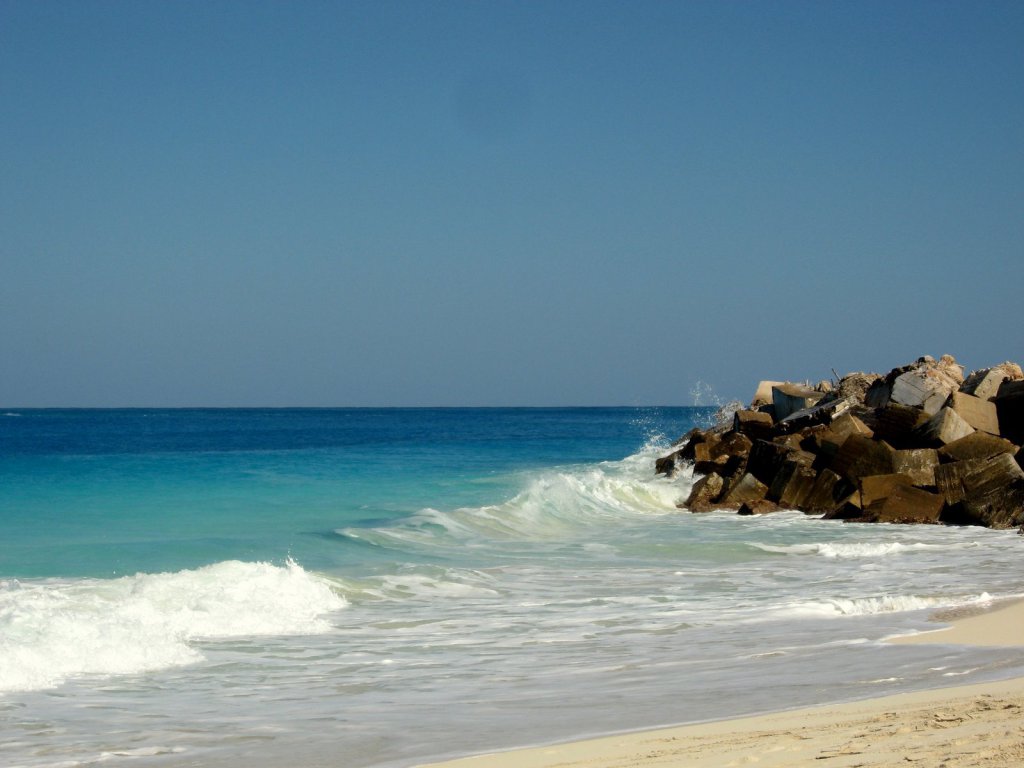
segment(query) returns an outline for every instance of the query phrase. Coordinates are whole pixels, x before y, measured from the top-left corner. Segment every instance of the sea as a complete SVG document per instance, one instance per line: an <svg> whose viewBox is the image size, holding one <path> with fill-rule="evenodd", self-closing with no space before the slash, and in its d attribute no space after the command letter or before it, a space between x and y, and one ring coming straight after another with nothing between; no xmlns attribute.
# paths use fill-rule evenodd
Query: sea
<svg viewBox="0 0 1024 768"><path fill-rule="evenodd" d="M726 512L692 514L676 508L694 482L690 471L671 478L655 475L654 460L691 427L709 425L714 408L621 408L0 410L0 766L30 768L193 766L405 768L432 760L619 732L1024 675L1024 655L1016 648L886 644L889 636L936 629L943 616L975 611L1024 594L1024 536L981 528L845 524L789 511L753 518Z"/></svg>

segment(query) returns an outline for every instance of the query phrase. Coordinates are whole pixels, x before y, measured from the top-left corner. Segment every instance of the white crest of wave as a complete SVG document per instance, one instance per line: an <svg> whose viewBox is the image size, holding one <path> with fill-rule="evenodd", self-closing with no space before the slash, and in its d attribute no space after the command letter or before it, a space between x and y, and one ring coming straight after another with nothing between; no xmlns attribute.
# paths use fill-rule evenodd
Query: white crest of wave
<svg viewBox="0 0 1024 768"><path fill-rule="evenodd" d="M651 447L621 461L542 471L533 475L528 481L525 488L509 500L499 504L444 511L430 508L422 510L398 525L370 530L350 528L340 531L344 535L380 544L401 543L442 544L446 539L457 543L480 538L489 539L537 540L555 538L592 525L676 511L676 503L687 493L689 480L653 477L652 468L657 449Z"/></svg>
<svg viewBox="0 0 1024 768"><path fill-rule="evenodd" d="M991 601L991 596L985 593L976 596L960 599L925 597L910 595L887 595L876 597L855 598L845 599L839 598L790 604L778 611L784 615L796 617L826 617L857 616L914 611L937 607L949 607L982 604Z"/></svg>
<svg viewBox="0 0 1024 768"><path fill-rule="evenodd" d="M265 635L316 634L330 630L326 615L347 605L345 600L321 580L290 561L284 568L269 564L229 561L175 573L143 574L109 580L88 579L69 582L0 583L0 691L31 690L53 687L70 678L90 674L129 674L194 663L204 658L190 641Z"/></svg>
<svg viewBox="0 0 1024 768"><path fill-rule="evenodd" d="M918 552L923 552L962 548L976 546L972 543L930 544L919 542L910 543L894 542L822 542L788 545L773 545L751 541L749 545L768 553L807 555L818 555L828 558L841 559L870 558Z"/></svg>

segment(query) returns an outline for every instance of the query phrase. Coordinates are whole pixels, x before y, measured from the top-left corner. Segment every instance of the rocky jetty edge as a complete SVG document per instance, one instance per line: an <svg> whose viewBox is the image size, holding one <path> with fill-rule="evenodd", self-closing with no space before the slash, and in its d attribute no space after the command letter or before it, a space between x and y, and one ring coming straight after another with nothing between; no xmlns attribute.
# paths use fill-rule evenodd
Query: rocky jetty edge
<svg viewBox="0 0 1024 768"><path fill-rule="evenodd" d="M936 360L928 355L883 375L858 372L814 385L762 380L749 407L737 403L720 410L714 427L692 430L674 443L672 452L656 460L656 473L672 476L691 466L695 481L687 499L678 507L694 512L735 509L741 514L761 514L790 509L848 522L926 523L1024 529L1024 377L1019 364L1008 362L965 375L963 369L950 354Z"/></svg>

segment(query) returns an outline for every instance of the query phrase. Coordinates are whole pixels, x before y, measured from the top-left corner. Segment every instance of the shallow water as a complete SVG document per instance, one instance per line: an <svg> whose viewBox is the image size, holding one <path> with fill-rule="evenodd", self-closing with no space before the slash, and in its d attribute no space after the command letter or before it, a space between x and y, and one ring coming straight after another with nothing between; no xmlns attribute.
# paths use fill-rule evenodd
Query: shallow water
<svg viewBox="0 0 1024 768"><path fill-rule="evenodd" d="M1024 594L1019 535L971 528L842 525L790 512L751 519L725 513L690 515L674 508L692 481L654 477L653 461L670 439L711 416L708 409L611 409L28 411L0 418L0 517L5 535L0 552L0 763L25 766L66 766L118 761L139 765L275 764L401 766L449 755L994 678L1024 672L1024 661L1015 650L883 645L886 635L923 628L933 611Z"/></svg>

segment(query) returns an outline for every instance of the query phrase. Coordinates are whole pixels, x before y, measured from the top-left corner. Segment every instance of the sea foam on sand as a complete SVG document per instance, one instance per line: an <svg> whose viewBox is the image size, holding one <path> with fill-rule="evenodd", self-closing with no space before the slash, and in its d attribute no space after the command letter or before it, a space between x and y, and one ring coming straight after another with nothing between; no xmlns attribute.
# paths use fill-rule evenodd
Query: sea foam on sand
<svg viewBox="0 0 1024 768"><path fill-rule="evenodd" d="M565 744L464 758L423 768L550 768L568 764L578 768L609 768L626 765L642 768L716 768L729 765L757 764L760 768L792 768L828 762L829 767L919 765L963 768L1024 765L1024 677L1005 681L888 696L871 700L780 712L767 715L611 736ZM975 645L1024 645L1024 602L1018 601L981 614L953 620L951 627L894 639L898 642Z"/></svg>

